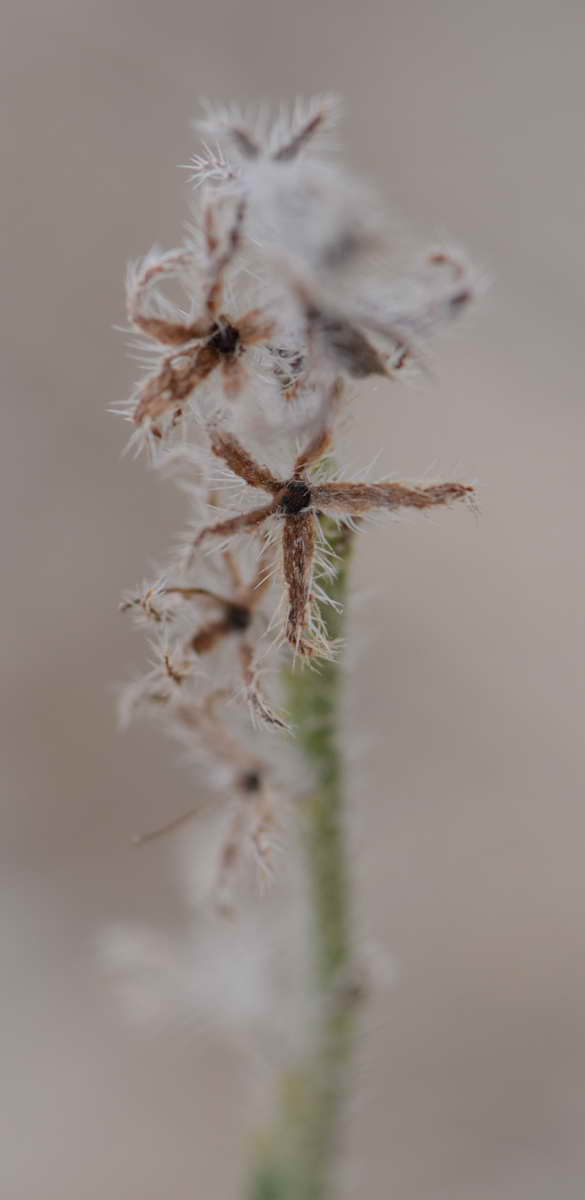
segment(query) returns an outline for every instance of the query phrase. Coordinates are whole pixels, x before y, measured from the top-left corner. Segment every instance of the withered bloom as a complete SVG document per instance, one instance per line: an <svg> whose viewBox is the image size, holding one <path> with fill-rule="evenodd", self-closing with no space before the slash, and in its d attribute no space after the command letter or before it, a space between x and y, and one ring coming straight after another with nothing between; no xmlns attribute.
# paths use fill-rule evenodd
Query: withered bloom
<svg viewBox="0 0 585 1200"><path fill-rule="evenodd" d="M233 811L220 852L215 893L222 907L227 908L226 898L243 855L250 852L262 872L270 872L270 855L275 822L272 772L267 762L249 749L233 735L217 712L218 705L226 698L226 693L221 690L208 694L203 701L181 700L167 709L167 721L184 744L199 747L210 770L209 781L213 788L214 771L218 769L233 803ZM166 823L135 838L136 844L143 844L160 838L176 830L193 819L199 811L199 805L194 805Z"/></svg>
<svg viewBox="0 0 585 1200"><path fill-rule="evenodd" d="M190 635L185 649L199 655L207 655L226 640L235 638L245 694L253 713L262 723L286 730L287 723L273 711L260 686L254 648L253 631L254 619L259 612L266 593L271 584L272 549L263 542L255 572L250 582L246 583L236 557L227 549L222 556L230 586L229 595L221 594L208 588L186 584L167 585L164 590L167 595L177 595L186 600L192 599L203 604L210 614L209 618Z"/></svg>
<svg viewBox="0 0 585 1200"><path fill-rule="evenodd" d="M141 426L147 421L154 436L163 436L159 420L168 414L174 424L182 415L184 406L194 391L216 368L220 369L224 394L232 399L239 394L247 377L241 358L248 347L268 341L274 333L274 321L260 308L252 308L237 318L222 311L226 273L240 246L245 207L241 200L236 209L234 220L223 246L217 231L213 207L209 206L205 212L205 235L209 277L202 315L193 321L173 320L149 313L147 301L149 289L159 280L185 270L193 259L189 251L174 251L156 258L149 257L141 271L132 275L128 291L128 316L132 325L157 345L177 348L165 356L158 370L142 385L133 416L134 425Z"/></svg>
<svg viewBox="0 0 585 1200"><path fill-rule="evenodd" d="M400 482L320 482L312 478L311 471L331 450L333 439L332 428L325 426L308 441L303 451L298 454L289 478L278 478L265 466L259 464L233 434L215 427L211 433L211 450L240 478L250 486L267 492L271 498L267 504L203 528L194 544L194 550L210 537L228 538L245 531L256 531L272 518L282 521L282 564L288 599L286 638L296 651L308 657L327 651L326 645L320 648L312 634L314 601L313 592L313 576L319 529L318 523L320 513L344 519L359 518L378 510L395 511L406 506L422 510L446 505L470 497L474 489L468 485L456 482L414 485Z"/></svg>

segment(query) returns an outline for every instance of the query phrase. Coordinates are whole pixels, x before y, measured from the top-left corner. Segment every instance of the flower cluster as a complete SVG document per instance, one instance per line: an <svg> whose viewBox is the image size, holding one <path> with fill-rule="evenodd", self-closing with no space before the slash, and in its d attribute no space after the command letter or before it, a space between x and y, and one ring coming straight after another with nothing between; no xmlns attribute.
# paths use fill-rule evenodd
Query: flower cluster
<svg viewBox="0 0 585 1200"><path fill-rule="evenodd" d="M247 850L266 866L278 788L268 736L282 736L288 725L265 680L285 656L317 661L335 655L322 618L327 576L336 570L327 534L331 519L358 530L370 514L442 507L474 496L466 483L347 480L334 463L341 414L351 412L356 381L378 376L385 389L404 374L425 366L430 338L459 316L476 294L477 282L463 254L449 247L433 247L408 259L369 189L331 161L330 136L338 114L335 102L326 96L282 113L271 123L262 112L210 111L203 125L206 140L192 164L196 209L186 245L166 253L155 249L128 270L126 312L146 369L123 412L133 425L132 445L147 449L155 466L189 474L194 511L187 536L158 579L125 596L121 606L151 631L155 658L151 671L124 691L124 716L147 711L183 740L234 806L217 873L218 890L225 895ZM164 828L175 828L193 809Z"/></svg>

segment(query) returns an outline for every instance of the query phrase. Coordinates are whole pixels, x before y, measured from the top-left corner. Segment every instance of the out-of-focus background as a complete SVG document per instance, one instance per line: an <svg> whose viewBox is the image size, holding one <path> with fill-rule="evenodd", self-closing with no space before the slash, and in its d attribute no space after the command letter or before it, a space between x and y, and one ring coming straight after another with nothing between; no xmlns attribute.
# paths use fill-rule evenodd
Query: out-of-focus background
<svg viewBox="0 0 585 1200"><path fill-rule="evenodd" d="M3 489L2 942L2 1142L0 1190L5 1200L149 1200L239 1196L244 1132L249 1127L250 1063L236 1043L189 1022L148 1035L125 1025L94 960L100 930L121 919L171 931L185 919L173 847L132 848L129 836L182 809L190 785L171 748L141 730L120 739L115 728L113 686L141 665L144 646L117 611L120 589L139 580L182 519L184 502L140 463L120 459L127 429L105 409L126 396L134 369L112 324L122 322L124 263L153 244L176 245L187 213L186 163L196 145L189 123L199 99L273 99L334 89L346 99L345 152L416 230L459 238L494 279L482 311L436 352L437 383L363 391L353 447L356 464L383 448L383 468L413 477L429 469L480 481L482 515L478 524L464 512L374 529L361 539L356 569L353 735L371 737L360 779L357 877L362 926L398 967L394 988L375 992L363 1036L342 1195L425 1200L582 1200L585 1169L585 904L583 780L583 509L585 201L583 146L585 11L580 0L445 0L295 0L220 0L208 5L186 0L27 0L7 7L2 45L3 113Z"/></svg>

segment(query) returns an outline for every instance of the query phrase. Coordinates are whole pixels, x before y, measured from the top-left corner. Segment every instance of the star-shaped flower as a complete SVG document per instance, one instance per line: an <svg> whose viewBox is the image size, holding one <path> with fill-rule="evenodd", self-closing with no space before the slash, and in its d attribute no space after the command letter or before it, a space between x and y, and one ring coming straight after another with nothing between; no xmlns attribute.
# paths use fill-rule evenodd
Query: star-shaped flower
<svg viewBox="0 0 585 1200"><path fill-rule="evenodd" d="M247 583L236 559L228 550L224 552L223 559L229 581L229 594L221 594L204 587L181 584L165 586L164 590L167 595L176 595L202 603L209 611L211 617L194 631L185 649L198 655L207 655L226 639L235 637L238 642L238 654L245 694L253 713L263 724L286 729L287 725L272 709L260 686L252 630L254 621L272 581L272 550L264 541L253 578Z"/></svg>
<svg viewBox="0 0 585 1200"><path fill-rule="evenodd" d="M320 643L315 624L314 567L318 539L320 514L346 519L359 518L377 510L394 511L406 507L424 510L443 506L472 496L473 488L465 484L454 482L415 485L401 482L318 482L312 477L311 470L330 451L333 431L327 427L321 428L298 455L289 477L278 478L269 468L258 463L233 434L214 426L211 430L211 448L213 453L224 461L234 474L251 486L267 492L271 498L267 504L204 528L194 542L194 550L210 537L229 538L245 531L257 531L268 519L277 518L282 522L282 562L288 602L286 638L296 651L306 656L317 656L327 652L327 646Z"/></svg>
<svg viewBox="0 0 585 1200"><path fill-rule="evenodd" d="M241 244L244 202L239 201L231 228L223 245L217 232L213 208L209 206L205 213L205 239L210 275L201 316L193 320L175 320L149 311L148 298L149 290L157 280L184 272L192 263L192 254L187 250L147 256L140 271L130 273L128 289L128 316L132 325L158 346L176 348L174 352L164 356L158 370L142 384L132 418L137 427L148 424L154 436L163 437L160 419L169 415L173 424L182 416L184 405L196 388L218 367L221 371L224 393L232 399L239 393L247 377L241 359L248 347L269 341L275 330L275 321L261 308L252 308L236 319L222 310L226 273Z"/></svg>

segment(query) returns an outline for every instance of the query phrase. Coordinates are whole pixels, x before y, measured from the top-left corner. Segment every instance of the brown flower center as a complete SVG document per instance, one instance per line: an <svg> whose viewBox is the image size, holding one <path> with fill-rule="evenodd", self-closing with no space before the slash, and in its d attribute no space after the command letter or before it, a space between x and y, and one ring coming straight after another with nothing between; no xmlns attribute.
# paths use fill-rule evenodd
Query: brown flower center
<svg viewBox="0 0 585 1200"><path fill-rule="evenodd" d="M230 629L235 632L243 632L247 630L251 621L251 613L248 607L244 605L233 603L228 606L227 611L226 618Z"/></svg>
<svg viewBox="0 0 585 1200"><path fill-rule="evenodd" d="M285 515L295 515L308 508L311 503L311 487L301 480L291 480L286 486L282 497L280 501L280 506L281 512Z"/></svg>
<svg viewBox="0 0 585 1200"><path fill-rule="evenodd" d="M261 776L259 771L251 770L246 772L245 772L240 776L239 783L241 790L248 793L253 793L259 791L261 786Z"/></svg>
<svg viewBox="0 0 585 1200"><path fill-rule="evenodd" d="M222 356L228 357L234 355L239 345L240 337L238 329L228 321L215 323L208 345L213 348L216 352Z"/></svg>

